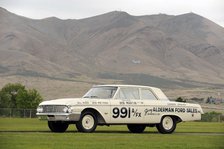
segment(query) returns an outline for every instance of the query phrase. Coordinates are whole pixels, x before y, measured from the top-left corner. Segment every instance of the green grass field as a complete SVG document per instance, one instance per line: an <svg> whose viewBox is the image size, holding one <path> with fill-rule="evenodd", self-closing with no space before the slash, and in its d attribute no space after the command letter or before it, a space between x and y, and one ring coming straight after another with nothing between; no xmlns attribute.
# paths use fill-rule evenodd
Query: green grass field
<svg viewBox="0 0 224 149"><path fill-rule="evenodd" d="M172 134L159 134L155 128L148 127L143 134L137 134L129 133L126 126L98 126L96 132L92 133L78 133L76 130L74 125L70 125L69 129L64 133L53 133L49 131L46 121L40 121L37 119L7 118L0 118L0 149L5 149L65 149L69 148L74 149L90 148L97 149L115 149L123 148L127 149L138 148L140 149L145 148L161 148L172 149L170 148L190 149L194 148L196 149L200 148L207 149L224 149L224 123L217 123L195 122L187 122L178 124L176 131Z"/></svg>

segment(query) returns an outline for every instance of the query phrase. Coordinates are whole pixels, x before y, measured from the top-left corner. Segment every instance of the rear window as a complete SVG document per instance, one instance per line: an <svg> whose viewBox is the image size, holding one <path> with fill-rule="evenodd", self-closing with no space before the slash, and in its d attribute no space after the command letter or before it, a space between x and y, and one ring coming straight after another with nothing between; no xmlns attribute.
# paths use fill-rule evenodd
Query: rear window
<svg viewBox="0 0 224 149"><path fill-rule="evenodd" d="M157 99L151 91L152 90L146 89L142 89L141 92L141 96L143 100L157 100Z"/></svg>

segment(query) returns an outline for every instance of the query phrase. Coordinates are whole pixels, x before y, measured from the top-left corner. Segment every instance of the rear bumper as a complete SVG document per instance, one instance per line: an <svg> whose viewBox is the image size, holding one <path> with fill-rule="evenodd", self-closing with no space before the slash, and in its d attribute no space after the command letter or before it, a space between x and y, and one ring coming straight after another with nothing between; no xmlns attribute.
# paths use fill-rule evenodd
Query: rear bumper
<svg viewBox="0 0 224 149"><path fill-rule="evenodd" d="M80 117L80 114L72 113L65 113L67 114L63 113L61 114L59 113L36 113L37 117L41 120L56 121L79 121Z"/></svg>

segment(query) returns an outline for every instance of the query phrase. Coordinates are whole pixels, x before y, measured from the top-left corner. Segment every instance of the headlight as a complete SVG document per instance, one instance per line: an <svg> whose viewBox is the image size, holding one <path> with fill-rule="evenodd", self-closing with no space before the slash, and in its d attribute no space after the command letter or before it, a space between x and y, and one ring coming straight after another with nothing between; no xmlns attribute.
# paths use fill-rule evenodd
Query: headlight
<svg viewBox="0 0 224 149"><path fill-rule="evenodd" d="M67 113L68 111L68 107L67 106L63 108L63 112Z"/></svg>
<svg viewBox="0 0 224 149"><path fill-rule="evenodd" d="M43 106L38 106L37 111L38 113L42 113L43 111Z"/></svg>
<svg viewBox="0 0 224 149"><path fill-rule="evenodd" d="M63 108L63 112L67 113L71 113L72 112L71 108L66 106L66 107Z"/></svg>

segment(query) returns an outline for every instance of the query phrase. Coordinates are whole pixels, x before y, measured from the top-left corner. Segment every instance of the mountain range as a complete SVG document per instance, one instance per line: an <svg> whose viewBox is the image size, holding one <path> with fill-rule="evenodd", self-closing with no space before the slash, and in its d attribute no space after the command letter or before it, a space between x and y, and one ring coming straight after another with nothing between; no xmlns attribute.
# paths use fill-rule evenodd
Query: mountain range
<svg viewBox="0 0 224 149"><path fill-rule="evenodd" d="M168 86L202 86L207 85L220 86L224 86L224 28L203 17L193 13L189 13L175 16L163 14L139 16L133 16L125 12L115 11L92 17L78 20L74 19L62 20L58 18L54 17L37 20L28 18L14 14L0 7L0 76L24 76L41 77L53 79L60 79L71 80L78 77L83 76L94 79L98 78L103 79L109 79L122 80L126 83L139 84L158 84Z"/></svg>

